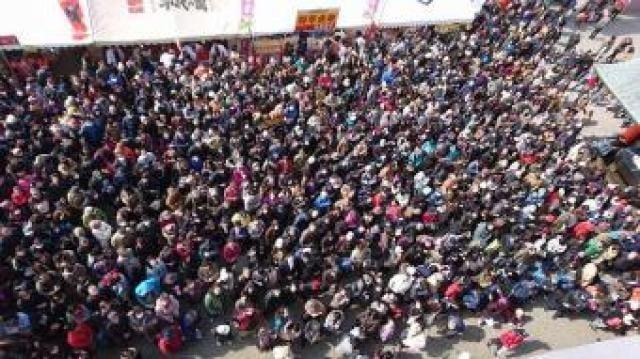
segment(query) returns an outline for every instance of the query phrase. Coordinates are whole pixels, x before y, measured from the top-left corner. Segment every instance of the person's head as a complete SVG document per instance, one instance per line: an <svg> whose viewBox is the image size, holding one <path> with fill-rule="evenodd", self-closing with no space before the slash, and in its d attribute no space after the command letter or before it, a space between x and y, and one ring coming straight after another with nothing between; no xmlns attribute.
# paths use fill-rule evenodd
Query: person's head
<svg viewBox="0 0 640 359"><path fill-rule="evenodd" d="M141 355L137 348L133 347L128 347L130 348L125 349L120 352L120 359L141 359Z"/></svg>

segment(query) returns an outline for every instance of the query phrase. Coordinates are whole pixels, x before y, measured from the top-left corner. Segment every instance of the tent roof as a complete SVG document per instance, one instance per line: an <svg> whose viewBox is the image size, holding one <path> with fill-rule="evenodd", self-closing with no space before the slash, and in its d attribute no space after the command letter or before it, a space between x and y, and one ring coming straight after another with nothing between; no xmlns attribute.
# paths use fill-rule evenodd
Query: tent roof
<svg viewBox="0 0 640 359"><path fill-rule="evenodd" d="M640 336L631 336L604 341L572 348L553 351L537 356L533 356L532 359L590 359L613 358L628 358L637 357L637 353L640 353Z"/></svg>
<svg viewBox="0 0 640 359"><path fill-rule="evenodd" d="M606 85L618 99L625 108L633 120L640 123L640 92L638 89L638 84L640 81L640 58L635 58L625 62L610 64L602 64L596 65L596 70L599 76Z"/></svg>

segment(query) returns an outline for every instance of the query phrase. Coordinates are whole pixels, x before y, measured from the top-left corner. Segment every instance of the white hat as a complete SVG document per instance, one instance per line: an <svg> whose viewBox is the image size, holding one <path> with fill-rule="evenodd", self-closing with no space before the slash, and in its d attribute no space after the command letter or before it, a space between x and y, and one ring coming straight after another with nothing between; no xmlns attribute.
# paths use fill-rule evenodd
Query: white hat
<svg viewBox="0 0 640 359"><path fill-rule="evenodd" d="M597 275L598 271L597 267L594 263L590 262L591 263L588 263L582 268L581 283L584 286L591 284Z"/></svg>
<svg viewBox="0 0 640 359"><path fill-rule="evenodd" d="M5 122L10 125L11 124L15 124L17 121L16 115L10 114L6 116L6 118Z"/></svg>
<svg viewBox="0 0 640 359"><path fill-rule="evenodd" d="M230 278L230 274L229 273L226 269L227 268L222 268L220 271L219 275L218 282L222 282L226 281Z"/></svg>
<svg viewBox="0 0 640 359"><path fill-rule="evenodd" d="M215 330L216 334L225 336L229 334L231 329L229 325L223 324L215 326Z"/></svg>
<svg viewBox="0 0 640 359"><path fill-rule="evenodd" d="M293 354L291 351L290 347L286 345L280 345L282 346L277 346L272 349L274 359L288 359L293 358Z"/></svg>
<svg viewBox="0 0 640 359"><path fill-rule="evenodd" d="M401 246L397 246L394 248L394 252L398 255L401 255L403 252L404 251L402 247Z"/></svg>
<svg viewBox="0 0 640 359"><path fill-rule="evenodd" d="M406 273L410 276L414 276L416 272L416 268L412 266L408 266L406 269Z"/></svg>
<svg viewBox="0 0 640 359"><path fill-rule="evenodd" d="M393 292L397 294L403 294L408 291L411 286L414 280L409 276L403 273L398 273L391 277L388 283L389 289Z"/></svg>
<svg viewBox="0 0 640 359"><path fill-rule="evenodd" d="M278 249L282 249L284 246L284 239L282 237L278 237L275 242L274 245L274 247Z"/></svg>

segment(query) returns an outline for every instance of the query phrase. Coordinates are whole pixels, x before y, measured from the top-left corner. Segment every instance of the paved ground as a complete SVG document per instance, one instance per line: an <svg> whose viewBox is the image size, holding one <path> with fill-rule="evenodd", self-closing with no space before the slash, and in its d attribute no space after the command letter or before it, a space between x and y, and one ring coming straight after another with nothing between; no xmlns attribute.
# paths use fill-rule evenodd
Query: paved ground
<svg viewBox="0 0 640 359"><path fill-rule="evenodd" d="M545 310L540 307L536 307L527 311L527 315L530 319L525 326L532 339L519 348L510 358L534 357L552 349L561 349L613 338L613 334L607 332L595 331L589 328L587 321L582 319L552 318L552 313ZM401 358L440 358L452 353L469 352L473 359L492 358L486 344L488 339L496 337L504 328L495 328L485 329L478 326L476 318L466 318L468 328L463 338L449 339L445 338L438 334L434 328L429 328L429 338L424 356L405 354ZM273 358L270 352L263 353L256 350L254 339L238 340L233 345L218 347L213 344L213 340L210 333L204 333L204 337L201 341L187 344L186 349L173 357L183 359L235 358L242 359L262 359ZM333 347L336 342L317 344L306 349L303 353L302 358L335 358ZM151 346L145 346L144 357L149 358L158 357L156 350Z"/></svg>
<svg viewBox="0 0 640 359"><path fill-rule="evenodd" d="M625 37L631 37L636 49L634 57L640 57L640 13L620 15L615 22L606 27L596 38L592 40L587 37L592 28L578 29L572 28L581 33L582 40L579 46L581 50L597 50L601 44L612 36L617 36L619 41ZM593 111L593 120L583 130L583 134L586 136L605 137L617 134L623 121L613 116L611 112L607 111L604 107L595 104L591 104L588 108Z"/></svg>
<svg viewBox="0 0 640 359"><path fill-rule="evenodd" d="M537 306L527 310L528 317L533 318L524 326L533 338L510 357L533 357L546 351L576 346L612 338L612 334L604 332L596 332L590 329L585 319L553 319L552 314ZM464 337L457 339L446 339L435 333L435 329L430 329L430 336L424 355L407 355L403 357L424 358L442 358L446 353L468 351L473 358L491 358L485 342L499 333L501 329L484 329L477 326L477 318L467 318L468 330ZM248 359L271 358L271 353L261 353L255 348L255 339L239 340L231 346L216 347L209 332L205 332L202 340L196 343L189 343L184 351L174 356L175 358L202 359L223 357L228 358ZM595 49L612 34L619 37L631 36L638 51L635 56L640 56L640 14L633 15L621 15L616 22L607 27L596 39L590 41L587 37L592 28L575 29L583 34L583 42L579 45L582 50ZM622 120L613 118L611 113L598 106L590 106L594 111L593 120L584 130L585 136L608 136L618 132ZM321 343L308 348L303 353L302 358L334 358L332 351L333 343ZM152 345L143 345L144 358L152 358L160 356ZM113 357L114 352L104 353L104 357ZM638 356L630 353L628 358L634 358Z"/></svg>

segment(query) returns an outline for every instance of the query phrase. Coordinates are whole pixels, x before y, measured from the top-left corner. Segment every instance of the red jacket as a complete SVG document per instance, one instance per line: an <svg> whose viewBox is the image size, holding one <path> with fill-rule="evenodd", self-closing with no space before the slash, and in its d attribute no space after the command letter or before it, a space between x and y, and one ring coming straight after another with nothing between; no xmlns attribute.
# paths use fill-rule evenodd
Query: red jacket
<svg viewBox="0 0 640 359"><path fill-rule="evenodd" d="M178 326L173 326L170 328L166 328L163 333L158 335L158 341L157 345L162 354L167 355L174 353L178 351L182 348L183 344L183 338L181 330Z"/></svg>
<svg viewBox="0 0 640 359"><path fill-rule="evenodd" d="M82 323L78 325L72 330L67 333L67 342L70 347L74 349L90 349L93 345L93 330L87 323Z"/></svg>
<svg viewBox="0 0 640 359"><path fill-rule="evenodd" d="M515 348L519 346L524 341L524 337L516 332L512 330L510 330L500 335L499 339L502 345L503 346L510 350Z"/></svg>

